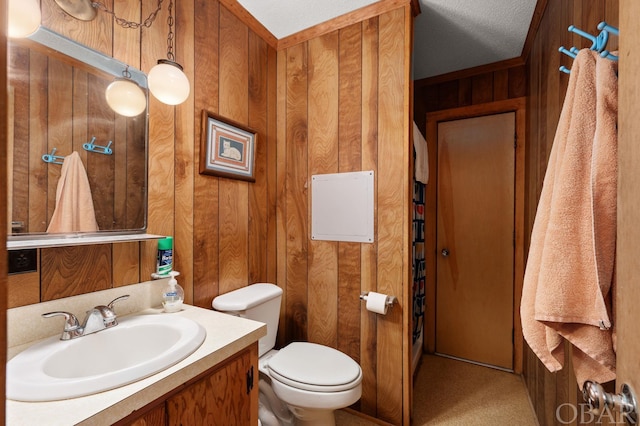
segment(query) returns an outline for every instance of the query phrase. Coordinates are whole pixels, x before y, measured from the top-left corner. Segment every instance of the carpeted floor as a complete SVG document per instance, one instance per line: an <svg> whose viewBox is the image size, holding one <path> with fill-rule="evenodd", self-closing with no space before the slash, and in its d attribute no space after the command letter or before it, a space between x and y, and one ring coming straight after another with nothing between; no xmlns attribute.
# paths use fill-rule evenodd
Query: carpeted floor
<svg viewBox="0 0 640 426"><path fill-rule="evenodd" d="M469 363L438 356L424 355L414 383L414 397L412 426L488 426L505 425L534 426L538 424L531 407L525 386L520 376L494 369ZM368 426L376 424L339 410L336 415L337 426Z"/></svg>

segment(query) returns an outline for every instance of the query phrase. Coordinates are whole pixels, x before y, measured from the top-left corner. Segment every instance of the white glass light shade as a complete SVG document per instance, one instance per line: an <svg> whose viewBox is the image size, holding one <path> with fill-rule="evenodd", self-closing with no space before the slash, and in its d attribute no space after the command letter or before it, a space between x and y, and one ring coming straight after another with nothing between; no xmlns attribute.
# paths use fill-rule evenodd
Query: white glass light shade
<svg viewBox="0 0 640 426"><path fill-rule="evenodd" d="M160 101L169 105L177 105L185 101L189 95L190 91L190 84L180 65L170 60L159 60L157 65L152 68L148 75L148 84L150 92Z"/></svg>
<svg viewBox="0 0 640 426"><path fill-rule="evenodd" d="M8 25L7 36L14 38L24 38L34 33L39 27L41 23L41 14L39 2L36 0L9 0L8 5Z"/></svg>
<svg viewBox="0 0 640 426"><path fill-rule="evenodd" d="M107 88L105 93L107 104L118 114L128 117L134 117L140 114L146 109L147 103L145 94L140 86L133 81L127 78L116 78Z"/></svg>

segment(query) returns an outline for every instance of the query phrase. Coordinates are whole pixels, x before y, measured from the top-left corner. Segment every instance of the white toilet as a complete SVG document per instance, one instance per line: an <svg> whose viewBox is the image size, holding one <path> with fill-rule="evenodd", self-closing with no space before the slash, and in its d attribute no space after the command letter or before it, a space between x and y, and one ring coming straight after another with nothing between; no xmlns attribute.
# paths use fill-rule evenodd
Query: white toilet
<svg viewBox="0 0 640 426"><path fill-rule="evenodd" d="M219 296L214 299L212 305L215 310L244 317L267 324L267 335L259 340L260 400L260 420L263 426L282 424L311 425L335 425L334 410L349 406L360 399L362 391L362 369L352 358L337 350L326 346L305 342L293 342L278 351L274 349L279 320L282 289L273 284L257 283ZM288 410L295 416L293 420Z"/></svg>

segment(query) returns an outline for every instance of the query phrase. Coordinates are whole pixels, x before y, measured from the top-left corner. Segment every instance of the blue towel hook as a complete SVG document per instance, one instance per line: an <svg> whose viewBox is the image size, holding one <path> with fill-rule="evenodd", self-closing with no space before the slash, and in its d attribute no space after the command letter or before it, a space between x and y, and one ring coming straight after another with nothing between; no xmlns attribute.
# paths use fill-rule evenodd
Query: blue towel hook
<svg viewBox="0 0 640 426"><path fill-rule="evenodd" d="M575 59L577 55L577 49L574 47L568 50L563 46L561 46L558 50L559 50L559 52L563 53L572 58Z"/></svg>
<svg viewBox="0 0 640 426"><path fill-rule="evenodd" d="M604 21L598 24L597 28L602 31L606 31L617 36L619 36L619 29L608 24Z"/></svg>
<svg viewBox="0 0 640 426"><path fill-rule="evenodd" d="M47 163L57 164L62 165L65 157L61 156L55 156L56 148L53 148L50 154L46 154L42 155L42 160Z"/></svg>
<svg viewBox="0 0 640 426"><path fill-rule="evenodd" d="M109 141L108 145L106 146L95 145L96 136L95 138L95 136L88 142L83 144L83 148L88 151L98 153L109 155L113 154L113 150L111 149L112 141Z"/></svg>
<svg viewBox="0 0 640 426"><path fill-rule="evenodd" d="M610 33L619 36L619 29L610 25L603 21L598 24L597 28L603 33ZM614 61L618 61L618 56L611 54L610 51L603 49L607 46L602 46L600 56Z"/></svg>
<svg viewBox="0 0 640 426"><path fill-rule="evenodd" d="M568 31L573 32L587 39L592 41L592 45L590 49L595 51L600 52L605 48L608 41L608 31L603 31L597 36L592 35L577 28L573 25L568 26Z"/></svg>

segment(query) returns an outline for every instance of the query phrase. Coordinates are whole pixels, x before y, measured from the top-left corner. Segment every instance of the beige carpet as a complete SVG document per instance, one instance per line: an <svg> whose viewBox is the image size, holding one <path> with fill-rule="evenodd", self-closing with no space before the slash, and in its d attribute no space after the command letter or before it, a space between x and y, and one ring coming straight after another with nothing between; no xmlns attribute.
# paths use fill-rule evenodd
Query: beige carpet
<svg viewBox="0 0 640 426"><path fill-rule="evenodd" d="M413 426L432 425L454 426L459 425L489 426L502 425L536 426L537 422L533 413L522 378L514 374L490 368L438 356L424 355L414 386L414 417Z"/></svg>
<svg viewBox="0 0 640 426"><path fill-rule="evenodd" d="M524 426L534 426L538 424L532 411L525 386L520 376L510 373L469 363L438 356L424 355L414 383L414 400L412 426L436 425L441 426L509 426L513 425ZM337 426L369 426L377 424L362 419L343 411L337 411L336 416Z"/></svg>

